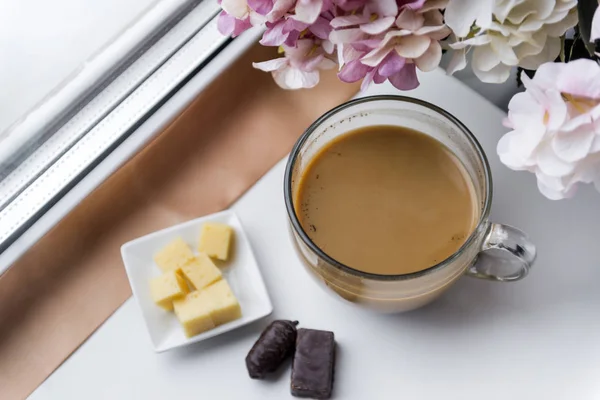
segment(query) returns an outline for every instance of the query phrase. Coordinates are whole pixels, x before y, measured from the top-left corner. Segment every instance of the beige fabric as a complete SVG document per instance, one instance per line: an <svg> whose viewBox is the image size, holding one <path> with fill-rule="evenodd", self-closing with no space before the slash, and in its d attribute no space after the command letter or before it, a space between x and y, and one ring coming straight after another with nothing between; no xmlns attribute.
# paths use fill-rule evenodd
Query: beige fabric
<svg viewBox="0 0 600 400"><path fill-rule="evenodd" d="M342 84L335 79L335 70L325 75L317 88L305 91L284 91L274 85L269 75L252 69L250 63L274 57L271 50L256 46L239 60L204 92L153 142L98 188L0 278L0 397L4 400L24 398L46 379L69 355L131 295L120 256L120 245L134 238L177 223L226 208L290 150L295 140L312 121L328 109L350 98L357 90L357 86Z"/></svg>

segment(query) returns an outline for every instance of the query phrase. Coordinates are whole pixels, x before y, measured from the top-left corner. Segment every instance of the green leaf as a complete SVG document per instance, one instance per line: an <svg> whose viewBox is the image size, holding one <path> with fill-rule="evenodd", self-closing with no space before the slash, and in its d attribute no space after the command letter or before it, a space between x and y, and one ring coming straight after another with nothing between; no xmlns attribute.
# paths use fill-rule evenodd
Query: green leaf
<svg viewBox="0 0 600 400"><path fill-rule="evenodd" d="M579 23L579 31L585 45L589 53L593 58L594 52L595 45L590 41L591 29L593 17L595 12L598 7L598 0L579 0L577 4Z"/></svg>

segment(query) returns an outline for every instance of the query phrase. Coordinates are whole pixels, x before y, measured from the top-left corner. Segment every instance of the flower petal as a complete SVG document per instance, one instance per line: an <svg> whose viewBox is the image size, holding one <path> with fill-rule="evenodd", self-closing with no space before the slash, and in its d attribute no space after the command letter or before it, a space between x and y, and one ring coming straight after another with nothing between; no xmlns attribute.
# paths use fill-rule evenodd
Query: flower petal
<svg viewBox="0 0 600 400"><path fill-rule="evenodd" d="M496 84L505 82L509 78L510 74L511 67L503 64L499 64L493 68L488 71L484 71L477 69L473 69L474 74L483 82L488 83L496 83Z"/></svg>
<svg viewBox="0 0 600 400"><path fill-rule="evenodd" d="M397 27L402 29L406 29L411 31L415 31L423 26L425 20L423 15L416 12L408 8L404 8L400 13L397 18L395 22Z"/></svg>
<svg viewBox="0 0 600 400"><path fill-rule="evenodd" d="M323 17L319 16L315 22L307 29L317 37L322 40L328 39L330 33L332 29L329 21Z"/></svg>
<svg viewBox="0 0 600 400"><path fill-rule="evenodd" d="M271 72L277 70L281 68L285 65L288 64L288 60L286 58L282 57L280 58L274 59L262 62L252 64L254 68L267 72Z"/></svg>
<svg viewBox="0 0 600 400"><path fill-rule="evenodd" d="M453 49L462 49L466 48L470 46L481 46L487 44L491 42L491 36L485 34L483 35L479 35L472 38L456 42L450 43L450 47Z"/></svg>
<svg viewBox="0 0 600 400"><path fill-rule="evenodd" d="M578 14L576 8L573 8L566 16L565 18L560 21L553 24L546 24L543 29L547 35L554 37L559 37L566 33L566 31L573 27L577 24L578 20Z"/></svg>
<svg viewBox="0 0 600 400"><path fill-rule="evenodd" d="M315 43L312 39L308 39L304 38L297 41L296 45L292 47L288 46L283 46L287 58L288 58L292 61L297 60L301 60L305 59L307 55L314 47Z"/></svg>
<svg viewBox="0 0 600 400"><path fill-rule="evenodd" d="M550 143L546 142L541 144L536 151L536 162L540 171L545 175L552 177L563 177L573 173L576 166L559 158L554 151Z"/></svg>
<svg viewBox="0 0 600 400"><path fill-rule="evenodd" d="M360 58L365 53L355 50L351 45L338 45L338 63L340 67L349 62Z"/></svg>
<svg viewBox="0 0 600 400"><path fill-rule="evenodd" d="M515 131L510 131L499 139L497 146L497 153L502 163L509 168L515 170L526 170L527 158L515 150L515 142L518 142L520 134Z"/></svg>
<svg viewBox="0 0 600 400"><path fill-rule="evenodd" d="M333 18L330 23L332 27L336 29L344 27L356 26L365 23L369 21L369 18L362 15L350 14L352 15L345 15Z"/></svg>
<svg viewBox="0 0 600 400"><path fill-rule="evenodd" d="M489 71L501 63L500 59L490 46L481 46L475 48L473 52L472 62L472 66L475 71Z"/></svg>
<svg viewBox="0 0 600 400"><path fill-rule="evenodd" d="M507 19L510 22L515 25L521 24L527 17L531 16L538 19L545 20L551 15L555 7L556 1L533 1L521 1L511 9Z"/></svg>
<svg viewBox="0 0 600 400"><path fill-rule="evenodd" d="M376 48L379 46L380 40L372 40L366 39L368 40L362 40L351 43L351 47L358 51L362 52L367 53Z"/></svg>
<svg viewBox="0 0 600 400"><path fill-rule="evenodd" d="M262 15L266 15L271 11L273 7L273 3L272 0L247 0L247 3L250 8L258 13Z"/></svg>
<svg viewBox="0 0 600 400"><path fill-rule="evenodd" d="M542 51L537 54L528 56L520 59L518 65L523 68L528 69L535 70L539 67L544 63L554 61L558 56L560 52L561 43L559 38L548 37L546 41L545 45Z"/></svg>
<svg viewBox="0 0 600 400"><path fill-rule="evenodd" d="M568 117L568 113L567 106L560 92L556 90L546 90L546 97L542 105L545 109L544 120L547 120L546 125L548 130L557 130L564 125Z"/></svg>
<svg viewBox="0 0 600 400"><path fill-rule="evenodd" d="M500 61L504 64L512 66L516 66L519 61L513 49L507 42L504 38L492 37L490 44L491 48L498 57Z"/></svg>
<svg viewBox="0 0 600 400"><path fill-rule="evenodd" d="M352 11L364 6L367 2L367 0L338 0L337 2L337 6L341 9L345 11Z"/></svg>
<svg viewBox="0 0 600 400"><path fill-rule="evenodd" d="M230 15L238 19L243 19L248 16L248 5L246 0L222 0L221 7Z"/></svg>
<svg viewBox="0 0 600 400"><path fill-rule="evenodd" d="M217 21L217 27L220 33L224 35L229 36L235 37L239 35L248 29L252 27L252 26L248 18L241 20L233 17L229 15L223 10L219 15Z"/></svg>
<svg viewBox="0 0 600 400"><path fill-rule="evenodd" d="M425 36L415 36L411 35L400 38L395 46L395 50L401 57L408 58L417 58L424 54L428 49L432 41L429 37Z"/></svg>
<svg viewBox="0 0 600 400"><path fill-rule="evenodd" d="M234 30L232 34L232 37L236 37L238 36L245 31L251 28L252 26L250 19L251 18L247 18L243 20L236 19L234 27Z"/></svg>
<svg viewBox="0 0 600 400"><path fill-rule="evenodd" d="M286 35L287 37L285 40L284 44L288 47L295 47L300 36L300 32L296 31L291 31Z"/></svg>
<svg viewBox="0 0 600 400"><path fill-rule="evenodd" d="M391 51L388 55L382 62L378 68L378 74L386 78L399 72L404 67L405 63L405 59L401 57L394 51Z"/></svg>
<svg viewBox="0 0 600 400"><path fill-rule="evenodd" d="M426 0L399 0L400 8L409 8L413 10L419 10L423 7L426 2Z"/></svg>
<svg viewBox="0 0 600 400"><path fill-rule="evenodd" d="M391 16L395 17L398 13L398 6L396 0L371 0L368 4L369 9L371 12L383 17Z"/></svg>
<svg viewBox="0 0 600 400"><path fill-rule="evenodd" d="M360 26L360 29L364 32L371 35L376 35L384 32L390 28L394 24L395 16L388 16L390 17L385 17L377 19L374 21Z"/></svg>
<svg viewBox="0 0 600 400"><path fill-rule="evenodd" d="M303 31L311 25L291 18L287 18L285 21L285 25L284 30L285 33L293 31L297 31L299 32Z"/></svg>
<svg viewBox="0 0 600 400"><path fill-rule="evenodd" d="M361 84L361 86L360 90L363 92L370 86L373 81L375 73L376 72L375 69L373 69L367 73Z"/></svg>
<svg viewBox="0 0 600 400"><path fill-rule="evenodd" d="M259 26L265 24L267 21L267 17L259 14L254 11L250 10L249 9L248 18L252 26Z"/></svg>
<svg viewBox="0 0 600 400"><path fill-rule="evenodd" d="M267 23L267 28L264 33L259 43L264 46L279 46L284 44L289 34L283 32L285 21L281 20L274 24Z"/></svg>
<svg viewBox="0 0 600 400"><path fill-rule="evenodd" d="M323 5L323 0L298 0L295 6L295 14L292 18L298 21L303 22L310 24L314 23L321 12Z"/></svg>
<svg viewBox="0 0 600 400"><path fill-rule="evenodd" d="M267 21L272 22L278 21L281 18L294 6L295 0L274 0L273 6L271 10L267 16Z"/></svg>
<svg viewBox="0 0 600 400"><path fill-rule="evenodd" d="M325 58L323 54L322 54L317 55L317 56L305 59L305 60L300 63L299 64L301 70L307 72L311 72L318 69L319 66L323 60Z"/></svg>
<svg viewBox="0 0 600 400"><path fill-rule="evenodd" d="M373 82L376 84L380 84L386 81L387 79L388 78L381 75L376 70L374 71Z"/></svg>
<svg viewBox="0 0 600 400"><path fill-rule="evenodd" d="M219 15L217 21L217 27L220 33L225 36L229 36L233 33L236 19L228 14L223 10Z"/></svg>
<svg viewBox="0 0 600 400"><path fill-rule="evenodd" d="M600 99L600 66L594 61L587 59L579 59L563 65L562 73L557 77L556 86L561 92L570 94L576 96L592 99Z"/></svg>
<svg viewBox="0 0 600 400"><path fill-rule="evenodd" d="M438 67L441 60L442 54L442 49L440 43L437 41L432 41L428 49L419 57L415 59L415 63L418 68L422 71L427 72L431 71Z"/></svg>
<svg viewBox="0 0 600 400"><path fill-rule="evenodd" d="M542 195L546 197L551 200L561 200L565 198L572 197L574 194L574 188L569 191L564 190L566 189L560 190L556 189L551 185L547 183L549 179L542 174L536 173L538 189Z"/></svg>
<svg viewBox="0 0 600 400"><path fill-rule="evenodd" d="M466 37L469 33L475 20L480 27L487 28L489 25L487 21L491 22L493 0L451 0L445 10L445 21L449 28L459 37Z"/></svg>
<svg viewBox="0 0 600 400"><path fill-rule="evenodd" d="M273 77L276 83L281 87L285 89L292 89L311 88L317 85L319 81L319 72L317 71L306 72L299 69L287 66L274 71L273 72Z"/></svg>
<svg viewBox="0 0 600 400"><path fill-rule="evenodd" d="M333 30L329 36L329 40L335 44L350 43L362 40L362 39L366 38L366 34L358 28L353 28L351 29Z"/></svg>
<svg viewBox="0 0 600 400"><path fill-rule="evenodd" d="M452 51L452 56L449 62L446 70L448 75L451 75L458 71L462 70L466 67L467 63L466 56L466 49L461 49Z"/></svg>
<svg viewBox="0 0 600 400"><path fill-rule="evenodd" d="M344 66L338 74L338 78L343 82L349 83L358 81L364 78L366 74L374 68L372 67L368 67L360 62L359 60L351 61Z"/></svg>
<svg viewBox="0 0 600 400"><path fill-rule="evenodd" d="M428 0L419 10L419 12L423 13L427 11L434 10L439 10L444 9L448 6L449 0Z"/></svg>
<svg viewBox="0 0 600 400"><path fill-rule="evenodd" d="M331 41L327 40L324 40L322 43L323 50L328 54L333 54L334 49L335 51L335 47L334 45Z"/></svg>
<svg viewBox="0 0 600 400"><path fill-rule="evenodd" d="M573 163L581 160L587 156L591 148L595 136L589 125L573 132L559 132L552 138L552 148L558 157L566 162Z"/></svg>
<svg viewBox="0 0 600 400"><path fill-rule="evenodd" d="M515 5L516 3L521 2L523 1L519 0L508 0L496 5L494 8L494 15L496 18L500 23L504 23L507 17L512 9Z"/></svg>
<svg viewBox="0 0 600 400"><path fill-rule="evenodd" d="M400 90L411 90L416 88L420 85L417 76L415 66L414 64L406 64L397 74L393 75L388 78L391 84L395 87Z"/></svg>

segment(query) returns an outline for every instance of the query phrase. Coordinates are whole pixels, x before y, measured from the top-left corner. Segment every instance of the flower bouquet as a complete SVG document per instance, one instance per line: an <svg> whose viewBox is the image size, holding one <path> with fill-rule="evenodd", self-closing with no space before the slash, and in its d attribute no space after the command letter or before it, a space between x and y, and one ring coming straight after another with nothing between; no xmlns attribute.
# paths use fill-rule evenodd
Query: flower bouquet
<svg viewBox="0 0 600 400"><path fill-rule="evenodd" d="M282 57L254 64L255 68L272 73L275 83L286 89L311 88L319 82L319 70L338 68L338 78L344 82L362 81L361 89L387 81L400 90L415 89L419 84L417 70L428 72L438 67L444 52L451 52L447 72L451 74L469 66L482 82L501 83L508 79L513 68L520 69L519 79L526 91L516 94L511 100L505 126L511 130L497 143L500 160L511 169L535 172L540 192L550 199L561 199L574 195L578 182L593 183L600 191L600 67L598 60L600 49L600 10L596 0L221 0L222 12L217 22L222 34L236 36L253 26L264 25L266 29L260 41L261 45L277 47Z"/></svg>

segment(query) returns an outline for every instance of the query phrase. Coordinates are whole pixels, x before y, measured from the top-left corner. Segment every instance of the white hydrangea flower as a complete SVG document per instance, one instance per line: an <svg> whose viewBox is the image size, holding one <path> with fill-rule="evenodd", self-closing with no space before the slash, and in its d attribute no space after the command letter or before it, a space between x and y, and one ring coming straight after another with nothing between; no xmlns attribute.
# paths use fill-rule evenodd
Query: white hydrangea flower
<svg viewBox="0 0 600 400"><path fill-rule="evenodd" d="M445 22L452 30L454 34L449 45L455 52L448 68L450 74L465 67L467 51L473 48L471 65L475 74L481 81L491 83L502 83L508 79L512 67L518 66L527 69L536 69L543 63L554 61L559 54L561 46L560 37L569 29L577 24L577 0L450 0L445 11Z"/></svg>
<svg viewBox="0 0 600 400"><path fill-rule="evenodd" d="M570 197L575 193L577 183L593 183L600 192L600 66L593 60L581 59L568 63L544 63L537 71L534 78L530 80L523 72L522 79L527 91L515 95L509 105L509 113L505 125L513 130L505 135L498 143L497 151L502 162L512 169L529 171L536 174L539 191L549 198L555 200Z"/></svg>

